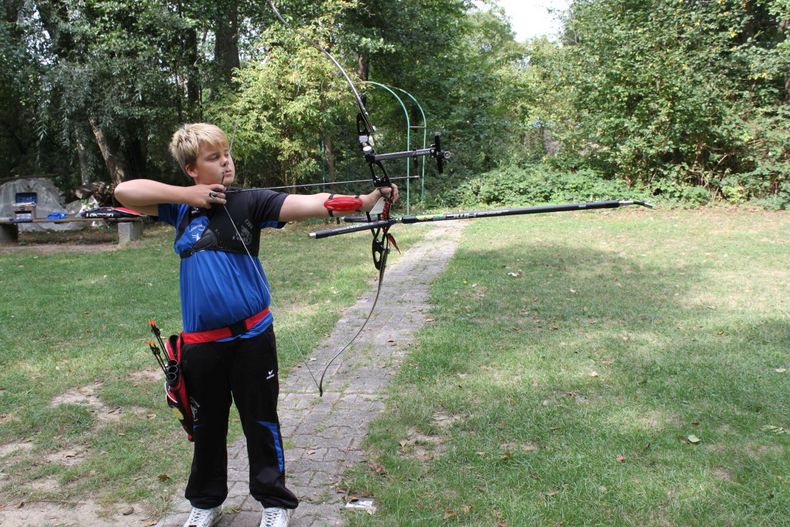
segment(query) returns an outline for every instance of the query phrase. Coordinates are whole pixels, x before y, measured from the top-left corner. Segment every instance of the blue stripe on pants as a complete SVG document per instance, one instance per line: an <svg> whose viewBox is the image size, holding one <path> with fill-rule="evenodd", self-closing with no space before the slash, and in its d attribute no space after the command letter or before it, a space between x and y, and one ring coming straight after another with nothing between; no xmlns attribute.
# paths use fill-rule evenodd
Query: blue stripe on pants
<svg viewBox="0 0 790 527"><path fill-rule="evenodd" d="M285 468L283 448L280 440L279 425L275 423L263 421L258 421L258 425L259 424L269 429L272 435L273 439L273 443L275 447L276 451L279 469L282 474Z"/></svg>

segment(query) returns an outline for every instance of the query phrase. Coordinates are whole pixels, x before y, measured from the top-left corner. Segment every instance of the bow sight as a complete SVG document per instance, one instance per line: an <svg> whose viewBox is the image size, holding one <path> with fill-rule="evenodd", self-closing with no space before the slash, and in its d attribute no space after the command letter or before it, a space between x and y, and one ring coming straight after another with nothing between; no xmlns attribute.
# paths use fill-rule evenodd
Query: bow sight
<svg viewBox="0 0 790 527"><path fill-rule="evenodd" d="M441 150L440 133L434 134L434 143L428 148L405 151L378 154L365 152L363 147L363 151L368 162L375 162L394 159L413 158L427 156L437 160L437 170L440 174L443 173L444 165L445 160L449 159L452 155L450 151Z"/></svg>
<svg viewBox="0 0 790 527"><path fill-rule="evenodd" d="M359 113L357 119L357 123L359 142L366 160L370 164L377 164L382 161L398 159L425 157L430 157L437 160L437 170L439 174L443 173L445 161L449 159L452 154L450 151L442 150L440 136L438 132L434 134L434 142L429 148L417 149L412 150L377 154L374 149L373 144L372 135L366 125L367 121Z"/></svg>

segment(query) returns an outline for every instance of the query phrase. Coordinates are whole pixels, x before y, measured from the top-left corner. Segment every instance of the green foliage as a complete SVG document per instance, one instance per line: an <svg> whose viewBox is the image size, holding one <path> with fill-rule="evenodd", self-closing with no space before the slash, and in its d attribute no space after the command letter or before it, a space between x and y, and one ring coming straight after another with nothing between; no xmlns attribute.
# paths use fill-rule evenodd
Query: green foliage
<svg viewBox="0 0 790 527"><path fill-rule="evenodd" d="M455 154L447 170L452 177L490 176L492 188L502 167L542 164L569 174L591 173L587 192L597 193L595 180L624 182L627 189L640 187L667 199L703 203L713 199L783 207L781 193L790 171L790 22L789 0L672 0L577 0L571 3L561 43L539 38L524 45L516 42L503 11L491 2L474 3L464 0L323 0L319 2L282 1L278 4L291 25L328 47L366 94L380 152L406 149L406 125L402 110L388 92L360 84L365 78L409 91L426 111L428 142L434 131L442 132L445 146ZM211 120L224 127L232 139L242 182L258 185L324 181L329 173L339 180L367 177L355 135L353 96L329 61L291 30L281 26L266 5L232 0L181 2L150 0L38 0L8 3L0 27L0 65L6 73L0 81L0 153L6 160L0 178L14 174L47 173L65 190L91 178L144 177L181 181L165 147L175 126L186 121ZM446 200L446 183L430 171L424 186L434 192L434 201ZM423 123L419 112L407 97L406 104L413 126ZM422 146L422 130L412 129L411 148ZM386 164L392 175L404 175L399 161ZM528 195L503 188L500 198Z"/></svg>
<svg viewBox="0 0 790 527"><path fill-rule="evenodd" d="M605 179L591 169L584 169L573 172L565 172L546 166L536 166L525 169L513 166L508 166L469 179L457 188L445 195L445 205L461 205L465 207L484 205L494 206L515 205L525 205L574 201L592 201L614 199L649 199L651 193L646 190L630 189L623 180Z"/></svg>
<svg viewBox="0 0 790 527"><path fill-rule="evenodd" d="M268 28L256 44L257 48L266 50L265 60L253 60L238 71L236 78L238 89L225 95L205 109L209 119L222 126L232 135L234 154L248 171L242 174L248 184L288 185L303 182L321 172L321 132L338 128L338 123L354 109L348 86L336 73L334 66L313 47L289 29L277 24ZM298 30L330 47L340 12L332 13L324 11L319 20ZM345 10L354 5L332 1L325 3Z"/></svg>
<svg viewBox="0 0 790 527"><path fill-rule="evenodd" d="M626 0L587 0L574 2L561 48L540 43L532 46L534 74L544 91L562 96L538 96L533 113L549 123L549 129L564 151L562 155L577 164L596 168L608 176L668 189L699 185L735 203L776 192L787 173L789 130L787 116L786 72L790 70L786 27L780 24L787 3L767 0L746 3L733 0L714 2L633 2Z"/></svg>

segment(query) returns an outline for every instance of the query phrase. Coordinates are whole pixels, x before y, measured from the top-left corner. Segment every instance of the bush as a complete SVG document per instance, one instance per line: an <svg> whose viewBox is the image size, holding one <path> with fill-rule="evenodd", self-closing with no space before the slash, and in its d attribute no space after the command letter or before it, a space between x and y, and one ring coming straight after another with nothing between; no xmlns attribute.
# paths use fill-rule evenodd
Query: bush
<svg viewBox="0 0 790 527"><path fill-rule="evenodd" d="M572 172L561 172L553 168L541 165L524 168L513 166L503 167L470 179L466 181L454 190L443 194L444 205L469 207L482 206L522 206L535 204L580 201L594 201L612 199L646 199L650 197L650 192L644 190L631 188L621 180L605 179L598 173L590 169L583 169Z"/></svg>
<svg viewBox="0 0 790 527"><path fill-rule="evenodd" d="M790 206L790 181L784 181L780 186L776 193L763 198L757 199L750 201L751 204L771 210L787 210Z"/></svg>

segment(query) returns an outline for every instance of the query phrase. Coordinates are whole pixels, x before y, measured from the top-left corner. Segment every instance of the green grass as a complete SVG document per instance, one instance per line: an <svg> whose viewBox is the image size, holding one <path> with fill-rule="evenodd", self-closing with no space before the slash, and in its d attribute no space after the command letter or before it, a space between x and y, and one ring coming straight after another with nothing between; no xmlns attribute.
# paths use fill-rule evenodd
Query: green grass
<svg viewBox="0 0 790 527"><path fill-rule="evenodd" d="M147 321L154 318L166 334L180 332L178 257L172 252L172 229L156 226L147 229L142 243L125 249L105 251L50 245L46 251L27 249L0 252L3 286L0 292L0 444L12 452L0 459L0 505L38 499L54 501L92 499L105 503L138 502L154 516L167 507L169 498L188 473L191 448L164 401L161 376L145 343L150 337ZM281 231L265 231L260 251L272 288L281 369L286 371L303 360L319 340L330 332L340 314L377 275L370 261L368 233L317 241L308 240L309 225L291 225ZM89 246L92 236L56 235L23 236L23 244L70 237L73 245ZM92 389L94 406L85 405L85 397L66 404L52 404L55 398ZM406 248L420 239L423 230L403 230L398 241ZM237 419L232 428L231 439L240 435ZM106 232L97 235L106 242Z"/></svg>
<svg viewBox="0 0 790 527"><path fill-rule="evenodd" d="M386 414L374 424L368 442L370 464L347 475L345 485L351 495L374 495L379 510L373 515L349 514L350 525L462 525L466 526L587 525L787 525L790 509L790 321L790 218L787 214L715 209L691 211L615 211L481 221L471 224L448 271L433 285L432 300L437 306L390 392Z"/></svg>

